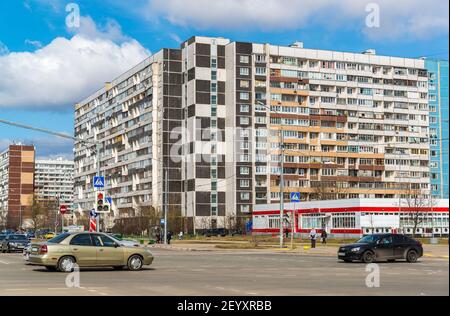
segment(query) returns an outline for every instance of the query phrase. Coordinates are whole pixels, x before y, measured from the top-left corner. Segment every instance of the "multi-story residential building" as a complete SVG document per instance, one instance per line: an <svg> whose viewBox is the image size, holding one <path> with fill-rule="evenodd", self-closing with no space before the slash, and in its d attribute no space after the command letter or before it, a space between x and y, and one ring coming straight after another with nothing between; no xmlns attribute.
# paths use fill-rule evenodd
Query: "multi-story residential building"
<svg viewBox="0 0 450 316"><path fill-rule="evenodd" d="M73 200L74 162L72 161L60 158L49 160L36 160L35 165L34 188L37 198L42 201L56 201L63 205L67 205L70 209L72 206Z"/></svg>
<svg viewBox="0 0 450 316"><path fill-rule="evenodd" d="M0 153L0 213L0 218L4 221L0 225L4 225L8 229L16 229L20 227L26 227L33 198L33 187L34 171L35 151L33 146L14 145L10 145L6 151Z"/></svg>
<svg viewBox="0 0 450 316"><path fill-rule="evenodd" d="M235 42L222 38L194 37L181 44L181 49L163 49L75 106L75 135L86 140L95 140L102 143L100 154L101 173L107 177L107 191L112 197L116 216L133 215L136 208L146 205L161 209L168 203L170 210L190 219L188 227L200 229L212 226L224 226L229 218L250 218L254 205L279 202L281 171L284 176L285 200L289 200L289 192L300 192L303 200L359 198L397 198L408 196L412 191L424 193L430 191L429 142L428 74L424 60L379 56L372 50L360 54L306 49L299 43L288 47ZM98 157L96 150L77 143L75 158L75 201L83 211L90 209L94 203L92 183ZM283 171L280 159L282 151L285 157ZM164 195L166 184L168 188L167 203Z"/></svg>
<svg viewBox="0 0 450 316"><path fill-rule="evenodd" d="M426 67L429 72L429 96L430 118L430 148L431 188L434 198L449 199L449 194L448 180L449 178L449 160L448 158L449 152L449 66L448 61L441 60L425 59L425 63Z"/></svg>

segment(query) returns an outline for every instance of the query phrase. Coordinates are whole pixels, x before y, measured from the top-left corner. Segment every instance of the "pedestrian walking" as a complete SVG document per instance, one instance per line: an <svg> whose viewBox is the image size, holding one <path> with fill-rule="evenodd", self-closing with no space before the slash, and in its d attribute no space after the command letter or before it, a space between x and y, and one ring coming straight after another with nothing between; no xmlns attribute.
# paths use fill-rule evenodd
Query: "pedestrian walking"
<svg viewBox="0 0 450 316"><path fill-rule="evenodd" d="M323 229L321 234L322 244L327 244L327 239L328 235L325 229Z"/></svg>
<svg viewBox="0 0 450 316"><path fill-rule="evenodd" d="M170 244L171 242L172 236L173 236L172 232L169 231L167 234L167 243Z"/></svg>
<svg viewBox="0 0 450 316"><path fill-rule="evenodd" d="M317 233L315 228L313 228L310 232L311 247L312 249L316 248L316 245Z"/></svg>
<svg viewBox="0 0 450 316"><path fill-rule="evenodd" d="M156 243L159 244L161 243L161 236L159 232L157 232L156 235Z"/></svg>

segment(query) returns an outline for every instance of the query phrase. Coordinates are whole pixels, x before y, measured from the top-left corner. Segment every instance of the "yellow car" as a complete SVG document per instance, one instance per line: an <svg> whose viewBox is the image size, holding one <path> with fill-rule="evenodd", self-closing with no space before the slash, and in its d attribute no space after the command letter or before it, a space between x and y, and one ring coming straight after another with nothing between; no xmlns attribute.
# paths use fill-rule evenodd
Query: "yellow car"
<svg viewBox="0 0 450 316"><path fill-rule="evenodd" d="M136 271L141 270L143 266L152 264L154 258L151 252L145 248L124 246L117 240L112 237L102 233L64 233L44 243L32 243L28 261L32 265L43 266L52 271L71 272L77 267L112 267L118 270L127 267L132 271Z"/></svg>
<svg viewBox="0 0 450 316"><path fill-rule="evenodd" d="M57 235L55 233L51 232L44 234L44 239L48 240L53 238Z"/></svg>

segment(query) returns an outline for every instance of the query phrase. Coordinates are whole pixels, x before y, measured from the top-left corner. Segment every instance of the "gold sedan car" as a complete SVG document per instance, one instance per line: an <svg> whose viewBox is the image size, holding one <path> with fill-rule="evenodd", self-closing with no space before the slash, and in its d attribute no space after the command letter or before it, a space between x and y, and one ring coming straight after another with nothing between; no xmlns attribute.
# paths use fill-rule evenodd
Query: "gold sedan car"
<svg viewBox="0 0 450 316"><path fill-rule="evenodd" d="M134 247L128 247L121 245L120 241L116 240L110 236L102 233L64 233L44 243L32 243L28 263L33 265L44 266L50 271L72 272L77 264L80 267L112 267L118 270L127 267L132 271L137 271L141 270L143 266L152 264L154 258L150 251L146 248Z"/></svg>

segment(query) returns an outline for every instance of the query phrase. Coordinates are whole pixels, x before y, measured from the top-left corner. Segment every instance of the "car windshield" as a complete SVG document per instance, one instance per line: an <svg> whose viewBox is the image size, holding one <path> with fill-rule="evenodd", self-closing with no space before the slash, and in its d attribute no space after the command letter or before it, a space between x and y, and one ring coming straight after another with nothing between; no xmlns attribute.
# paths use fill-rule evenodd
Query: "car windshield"
<svg viewBox="0 0 450 316"><path fill-rule="evenodd" d="M62 234L61 234L47 241L49 243L58 244L62 242L64 240L69 236L71 235L68 233L64 233Z"/></svg>
<svg viewBox="0 0 450 316"><path fill-rule="evenodd" d="M370 236L366 236L359 240L357 243L360 243L365 244L374 243L381 238L381 236L375 235L368 235Z"/></svg>
<svg viewBox="0 0 450 316"><path fill-rule="evenodd" d="M24 235L10 235L9 238L9 240L27 240L27 237Z"/></svg>

